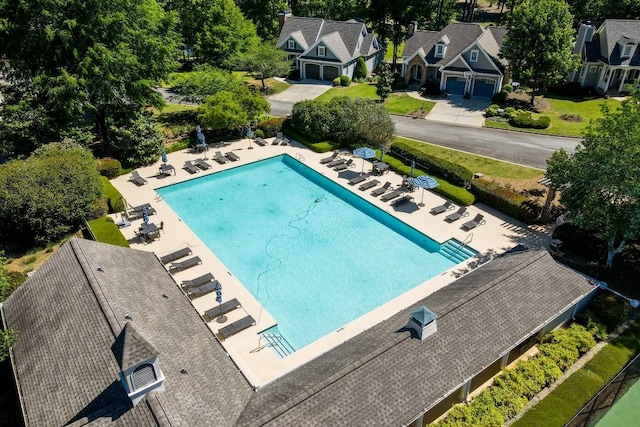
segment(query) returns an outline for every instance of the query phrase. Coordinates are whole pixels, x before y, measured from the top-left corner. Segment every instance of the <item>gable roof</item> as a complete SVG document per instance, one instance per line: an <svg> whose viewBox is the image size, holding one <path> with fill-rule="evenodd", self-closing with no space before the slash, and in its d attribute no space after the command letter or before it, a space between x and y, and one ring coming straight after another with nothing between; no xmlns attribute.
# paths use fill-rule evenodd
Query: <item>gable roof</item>
<svg viewBox="0 0 640 427"><path fill-rule="evenodd" d="M105 422L125 426L138 426L168 423L172 425L209 425L213 419L216 425L233 426L252 393L251 388L179 288L154 254L80 239L72 239L66 243L18 289L1 306L7 326L21 331L20 340L11 350L26 425L65 425L71 422ZM151 393L134 408L118 378L121 369L151 354L157 354L165 379L166 391Z"/></svg>
<svg viewBox="0 0 640 427"><path fill-rule="evenodd" d="M237 424L245 426L271 425L276 426L303 425L401 425L410 421L424 410L428 410L471 378L594 290L584 276L558 263L545 250L510 254L495 259L307 364L266 386L254 395ZM437 316L437 332L423 341L414 338L406 327L410 314L415 308L424 305Z"/></svg>
<svg viewBox="0 0 640 427"><path fill-rule="evenodd" d="M361 55L369 56L382 49L373 47L374 34L368 32L364 23L353 20L343 21L326 20L319 18L291 17L285 20L276 46L283 46L284 42L291 35L298 32L303 36L306 46L306 51L301 56L309 52L321 41L332 51L341 62L348 62Z"/></svg>
<svg viewBox="0 0 640 427"><path fill-rule="evenodd" d="M599 41L600 59L604 62L613 65L625 65L640 66L640 49L636 48L634 56L630 58L620 58L621 53L618 43L620 41L632 41L640 45L640 20L630 20L606 19L597 32L598 38L594 37L594 41Z"/></svg>

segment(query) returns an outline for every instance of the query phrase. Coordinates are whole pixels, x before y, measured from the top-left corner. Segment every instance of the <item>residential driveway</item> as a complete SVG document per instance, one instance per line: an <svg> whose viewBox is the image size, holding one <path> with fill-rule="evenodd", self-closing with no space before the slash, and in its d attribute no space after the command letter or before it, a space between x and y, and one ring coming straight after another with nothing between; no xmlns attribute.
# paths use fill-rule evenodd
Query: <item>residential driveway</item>
<svg viewBox="0 0 640 427"><path fill-rule="evenodd" d="M483 110L490 105L490 99L484 98L477 98L465 99L461 96L457 95L449 95L447 98L434 100L436 104L426 117L426 121L438 122L478 127L482 127L484 123L484 117Z"/></svg>
<svg viewBox="0 0 640 427"><path fill-rule="evenodd" d="M287 89L269 98L272 101L288 103L293 104L303 100L314 99L333 87L332 83L327 81L302 80L304 81L296 82L288 81L293 84Z"/></svg>

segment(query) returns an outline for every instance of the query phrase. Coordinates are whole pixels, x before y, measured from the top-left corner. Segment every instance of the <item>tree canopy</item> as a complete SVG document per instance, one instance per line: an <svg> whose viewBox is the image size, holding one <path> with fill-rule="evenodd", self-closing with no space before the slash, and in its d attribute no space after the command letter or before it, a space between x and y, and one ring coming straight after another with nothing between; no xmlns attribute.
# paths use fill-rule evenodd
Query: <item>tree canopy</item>
<svg viewBox="0 0 640 427"><path fill-rule="evenodd" d="M392 90L393 77L389 66L387 62L383 62L378 65L377 74L376 92L383 102L388 97Z"/></svg>
<svg viewBox="0 0 640 427"><path fill-rule="evenodd" d="M508 60L514 79L531 84L532 90L531 104L533 104L536 93L540 88L557 82L564 78L568 73L579 66L579 57L572 53L574 42L574 32L572 28L573 17L569 12L567 4L562 0L526 0L516 8L512 16L508 32L503 42L501 54Z"/></svg>
<svg viewBox="0 0 640 427"><path fill-rule="evenodd" d="M278 20L278 12L288 9L287 1L283 0L237 0L236 3L244 15L252 21L256 28L258 35L265 41L272 42L278 38L279 21Z"/></svg>
<svg viewBox="0 0 640 427"><path fill-rule="evenodd" d="M217 69L205 64L196 68L193 72L187 73L178 73L170 75L170 82L172 86L172 91L179 95L184 101L201 104L207 96L210 96L224 90L232 92L236 91L243 83L240 79L235 77L228 71Z"/></svg>
<svg viewBox="0 0 640 427"><path fill-rule="evenodd" d="M270 105L266 99L259 93L251 90L245 86L241 86L234 92L224 90L206 98L204 103L199 108L199 119L202 126L215 130L236 129L242 137L244 127L251 122L257 120L261 115L270 112Z"/></svg>
<svg viewBox="0 0 640 427"><path fill-rule="evenodd" d="M556 187L561 187L561 202L568 208L570 220L583 229L595 232L608 243L608 254L605 266L610 267L614 257L625 245L628 241L640 237L640 155L640 145L637 140L640 133L640 89L636 86L632 97L622 102L619 109L613 110L603 107L603 117L591 123L586 132L584 140L570 156L563 151L556 152L548 161L547 177L551 179Z"/></svg>
<svg viewBox="0 0 640 427"><path fill-rule="evenodd" d="M276 76L288 74L291 68L291 61L287 53L273 44L269 43L265 43L255 46L245 53L241 53L232 58L231 62L234 64L235 69L249 72L257 78L261 80L263 90L266 91L265 79Z"/></svg>
<svg viewBox="0 0 640 427"><path fill-rule="evenodd" d="M101 194L102 186L93 155L87 150L74 143L52 143L40 147L26 160L14 160L0 166L0 234L6 237L37 244L44 244L58 240L71 232L81 225L82 219L93 215L94 203Z"/></svg>
<svg viewBox="0 0 640 427"><path fill-rule="evenodd" d="M0 145L14 145L5 151L26 155L35 146L62 139L68 131L77 134L77 128L93 130L86 125L93 124L97 135L107 146L110 141L109 118L134 106L141 109L149 105L162 105L162 97L151 87L176 66L175 56L178 44L178 35L173 31L177 18L174 13L166 13L156 0L124 0L120 2L72 0L51 0L47 2L23 2L19 0L7 0L0 3L0 50L3 56L3 71L10 84L4 91L7 108L2 111L1 137L19 137L18 142L3 140ZM16 145L21 143L27 144L27 149Z"/></svg>

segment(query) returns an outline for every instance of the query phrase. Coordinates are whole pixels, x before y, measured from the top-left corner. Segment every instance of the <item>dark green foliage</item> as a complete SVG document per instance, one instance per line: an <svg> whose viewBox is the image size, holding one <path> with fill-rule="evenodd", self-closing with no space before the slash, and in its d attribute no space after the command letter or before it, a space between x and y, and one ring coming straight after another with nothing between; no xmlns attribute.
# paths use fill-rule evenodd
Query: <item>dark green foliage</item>
<svg viewBox="0 0 640 427"><path fill-rule="evenodd" d="M256 28L258 35L266 42L278 39L278 12L288 9L287 1L281 0L237 0L236 3L244 15L246 17L252 20ZM333 19L328 17L323 17L327 19ZM298 15L301 16L308 16L306 15Z"/></svg>
<svg viewBox="0 0 640 427"><path fill-rule="evenodd" d="M350 77L346 75L342 75L341 77L340 75L340 85L343 86L347 87L351 85L351 81Z"/></svg>
<svg viewBox="0 0 640 427"><path fill-rule="evenodd" d="M354 80L359 79L365 79L367 76L368 72L364 58L361 55L357 60L353 74L353 76Z"/></svg>
<svg viewBox="0 0 640 427"><path fill-rule="evenodd" d="M277 132L282 131L284 122L287 118L279 117L273 117L258 123L258 129L263 131L263 136L268 138L276 136Z"/></svg>
<svg viewBox="0 0 640 427"><path fill-rule="evenodd" d="M90 217L93 203L101 195L102 185L92 155L85 149L74 144L62 143L53 143L39 148L29 159L12 161L0 166L0 232L7 238L13 238L25 242L44 244L60 239L81 225L83 217Z"/></svg>
<svg viewBox="0 0 640 427"><path fill-rule="evenodd" d="M377 71L377 75L376 92L382 101L386 100L386 99L392 91L393 77L390 67L388 63L384 61L378 65Z"/></svg>
<svg viewBox="0 0 640 427"><path fill-rule="evenodd" d="M602 291L591 301L590 309L596 317L597 321L601 321L607 328L607 330L611 331L628 319L633 310L631 306L626 301L622 300L617 296L606 291Z"/></svg>
<svg viewBox="0 0 640 427"><path fill-rule="evenodd" d="M607 338L607 327L590 308L586 310L584 310L577 315L576 320L581 324L593 335L595 339L602 340Z"/></svg>
<svg viewBox="0 0 640 427"><path fill-rule="evenodd" d="M170 75L171 89L185 101L193 103L202 103L207 96L214 95L221 91L229 91L233 92L243 85L242 81L225 70L217 69L205 64L196 68L193 72L187 73L177 73ZM186 112L190 116L193 112Z"/></svg>
<svg viewBox="0 0 640 427"><path fill-rule="evenodd" d="M0 330L0 363L9 356L9 351L12 346L18 341L19 335L18 331L11 329L6 330Z"/></svg>
<svg viewBox="0 0 640 427"><path fill-rule="evenodd" d="M505 104L507 100L508 94L506 91L502 90L502 91L495 93L492 98L492 103L503 105Z"/></svg>
<svg viewBox="0 0 640 427"><path fill-rule="evenodd" d="M486 204L504 213L520 220L526 223L533 223L538 215L538 209L526 205L527 197L508 188L499 185L493 182L482 179L475 179L471 181L471 191L475 194L478 201Z"/></svg>
<svg viewBox="0 0 640 427"><path fill-rule="evenodd" d="M395 142L392 147L393 152L396 152L402 156L410 163L411 159L415 159L419 165L427 170L424 171L445 179L452 184L460 186L464 186L464 184L472 179L473 173L468 169L463 166L458 165L437 157L429 156L419 152L403 142Z"/></svg>
<svg viewBox="0 0 640 427"><path fill-rule="evenodd" d="M122 174L122 167L120 161L116 159L110 158L102 158L97 160L97 168L101 175L109 179L116 178Z"/></svg>
<svg viewBox="0 0 640 427"><path fill-rule="evenodd" d="M550 124L550 118L547 116L542 116L537 119L531 118L531 112L521 111L511 118L510 118L509 122L512 126L517 127L523 128L544 129L548 128Z"/></svg>
<svg viewBox="0 0 640 427"><path fill-rule="evenodd" d="M160 154L163 140L161 135L157 128L156 123L151 117L151 114L146 112L140 114L136 111L132 111L130 116L119 121L110 123L111 142L108 151L111 156L120 158L125 165L131 167L150 164L158 159Z"/></svg>
<svg viewBox="0 0 640 427"><path fill-rule="evenodd" d="M333 86L340 86L341 82L341 81L340 77L337 77L332 80Z"/></svg>

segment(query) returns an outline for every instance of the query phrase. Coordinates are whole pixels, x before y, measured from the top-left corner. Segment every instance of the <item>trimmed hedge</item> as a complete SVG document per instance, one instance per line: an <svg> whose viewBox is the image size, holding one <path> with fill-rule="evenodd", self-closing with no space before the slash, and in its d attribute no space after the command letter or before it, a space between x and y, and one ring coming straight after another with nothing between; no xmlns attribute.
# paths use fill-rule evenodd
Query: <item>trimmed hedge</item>
<svg viewBox="0 0 640 427"><path fill-rule="evenodd" d="M550 125L550 118L547 116L542 116L537 119L532 118L530 112L520 111L509 120L509 124L515 127L523 128L544 129L548 128Z"/></svg>
<svg viewBox="0 0 640 427"><path fill-rule="evenodd" d="M514 369L503 370L502 375L495 378L492 385L484 390L474 399L468 405L462 404L455 405L450 411L446 418L430 425L440 427L449 427L501 425L506 421L514 417L524 409L529 400L544 388L558 379L566 369L595 345L595 340L589 331L577 323L573 323L570 327L554 331L546 335L543 339L543 343L539 347L540 352L528 360L519 362Z"/></svg>
<svg viewBox="0 0 640 427"><path fill-rule="evenodd" d="M122 174L122 169L121 162L117 159L106 157L108 158L102 158L97 161L97 168L101 175L109 179L113 179L116 178Z"/></svg>
<svg viewBox="0 0 640 427"><path fill-rule="evenodd" d="M350 77L346 75L342 75L341 77L340 75L340 85L343 86L347 87L351 85L351 79Z"/></svg>
<svg viewBox="0 0 640 427"><path fill-rule="evenodd" d="M490 206L512 217L520 220L526 223L533 223L536 219L538 215L538 211L527 204L528 200L526 196L490 181L482 179L475 179L471 181L471 190L475 195L477 200Z"/></svg>
<svg viewBox="0 0 640 427"><path fill-rule="evenodd" d="M288 136L292 138L313 150L315 152L321 153L325 153L335 149L339 146L334 141L317 141L309 138L296 130L292 127L288 125L288 122L285 122L283 132Z"/></svg>
<svg viewBox="0 0 640 427"><path fill-rule="evenodd" d="M286 118L282 117L273 117L258 123L258 130L262 130L263 134L261 137L266 138L275 137L277 133L282 130L284 122L285 122Z"/></svg>

